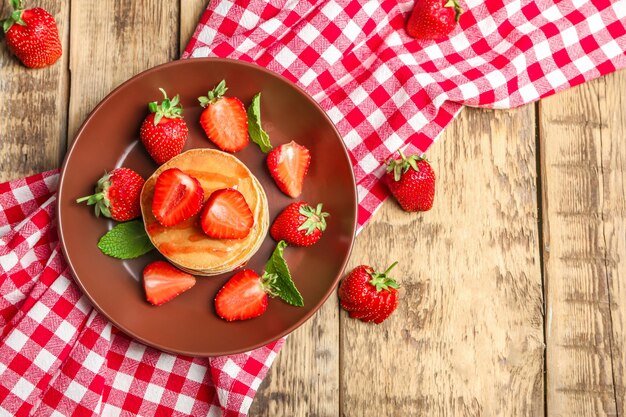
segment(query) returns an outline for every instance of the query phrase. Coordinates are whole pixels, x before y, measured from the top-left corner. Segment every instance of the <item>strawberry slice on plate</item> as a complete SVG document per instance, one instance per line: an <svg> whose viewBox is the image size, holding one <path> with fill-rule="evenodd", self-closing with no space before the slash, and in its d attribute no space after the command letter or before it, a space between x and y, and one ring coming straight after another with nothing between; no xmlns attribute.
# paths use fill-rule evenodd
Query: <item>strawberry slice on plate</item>
<svg viewBox="0 0 626 417"><path fill-rule="evenodd" d="M170 264L164 261L155 261L145 267L143 273L144 285L147 301L156 306L161 305L186 291L195 285L196 281L194 276L179 270Z"/></svg>
<svg viewBox="0 0 626 417"><path fill-rule="evenodd" d="M272 177L281 191L293 198L298 197L302 192L303 182L309 167L311 158L309 149L293 141L290 142L279 146L273 149L268 153L267 160L269 171Z"/></svg>
<svg viewBox="0 0 626 417"><path fill-rule="evenodd" d="M162 172L157 179L155 184L152 211L155 217L160 224L167 227L176 225L198 213L202 207L204 194L200 182L195 178L186 174L178 168L171 168Z"/></svg>
<svg viewBox="0 0 626 417"><path fill-rule="evenodd" d="M209 91L207 96L198 97L200 104L204 109L200 117L200 123L209 139L222 150L233 153L241 150L249 143L248 132L248 120L246 111L242 102L237 97L228 97L224 95L227 90L225 80L222 80L214 89Z"/></svg>
<svg viewBox="0 0 626 417"><path fill-rule="evenodd" d="M243 195L237 190L230 188L215 191L210 196L202 210L200 217L201 228L208 237L220 239L240 239L246 237L249 233L254 223L253 215Z"/></svg>
<svg viewBox="0 0 626 417"><path fill-rule="evenodd" d="M233 276L220 290L215 298L215 306L217 314L222 318L228 321L252 319L261 315L266 311L268 303L268 293L270 286L267 274L262 277L252 270L244 269Z"/></svg>

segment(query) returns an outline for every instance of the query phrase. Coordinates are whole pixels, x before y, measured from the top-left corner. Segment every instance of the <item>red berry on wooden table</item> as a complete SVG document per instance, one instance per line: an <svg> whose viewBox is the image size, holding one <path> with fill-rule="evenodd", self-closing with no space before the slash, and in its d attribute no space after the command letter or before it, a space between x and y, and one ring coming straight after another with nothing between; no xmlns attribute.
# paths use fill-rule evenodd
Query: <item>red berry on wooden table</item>
<svg viewBox="0 0 626 417"><path fill-rule="evenodd" d="M188 136L188 128L182 116L183 109L180 103L180 99L178 95L170 100L167 96L166 90L160 89L165 99L159 104L156 102L152 102L148 105L150 112L142 124L140 131L140 138L144 146L154 161L159 165L164 163L173 157L181 153Z"/></svg>
<svg viewBox="0 0 626 417"><path fill-rule="evenodd" d="M411 15L407 23L406 29L408 34L417 39L439 39L447 36L456 26L463 11L458 0L417 0Z"/></svg>
<svg viewBox="0 0 626 417"><path fill-rule="evenodd" d="M10 0L15 11L2 23L8 48L27 68L41 68L51 65L58 60L62 53L62 47L59 39L57 26L53 16L45 10L41 8L23 9L20 0Z"/></svg>
<svg viewBox="0 0 626 417"><path fill-rule="evenodd" d="M178 269L164 261L156 261L144 267L143 276L143 282L147 300L152 304L157 306L169 301L194 286L197 281L194 276Z"/></svg>
<svg viewBox="0 0 626 417"><path fill-rule="evenodd" d="M94 205L96 216L103 215L117 221L127 221L141 216L140 201L140 194L145 181L140 175L131 169L122 167L114 170L100 178L96 185L94 194L77 199L77 203L81 203L85 202L89 205Z"/></svg>
<svg viewBox="0 0 626 417"><path fill-rule="evenodd" d="M248 132L248 117L243 103L237 97L228 97L224 95L228 89L223 79L214 89L209 91L207 95L198 98L200 104L204 109L200 117L200 123L208 138L223 151L232 152L236 152L242 149L249 143Z"/></svg>
<svg viewBox="0 0 626 417"><path fill-rule="evenodd" d="M154 216L161 225L168 227L176 225L198 213L202 207L204 192L200 183L196 178L186 174L178 168L171 168L160 173L156 180L152 205L152 211Z"/></svg>
<svg viewBox="0 0 626 417"><path fill-rule="evenodd" d="M361 265L352 270L348 276L341 282L338 292L342 308L349 312L350 317L359 319L365 322L372 322L379 324L389 317L396 308L398 304L398 290L399 286L396 281L388 276L389 272L398 264L395 262L383 273L376 272L372 267L365 265Z"/></svg>
<svg viewBox="0 0 626 417"><path fill-rule="evenodd" d="M254 223L254 219L253 214L244 197L239 191L231 188L214 191L210 196L202 209L200 217L200 224L202 229L207 236L218 239L240 239L246 237L249 233Z"/></svg>
<svg viewBox="0 0 626 417"><path fill-rule="evenodd" d="M387 163L387 171L384 177L384 181L404 211L410 212L427 211L431 209L433 205L435 192L435 174L431 166L425 158L417 155L406 156L400 151L400 159L390 159Z"/></svg>
<svg viewBox="0 0 626 417"><path fill-rule="evenodd" d="M322 204L320 203L314 208L303 202L295 202L287 206L278 216L273 223L270 229L270 234L274 240L278 241L283 240L290 245L297 246L310 246L318 242L326 228L326 217L330 215L322 211Z"/></svg>
<svg viewBox="0 0 626 417"><path fill-rule="evenodd" d="M289 143L281 145L271 150L267 156L267 163L269 171L272 177L281 191L291 197L296 199L302 192L303 182L309 166L311 158L309 149L292 141Z"/></svg>

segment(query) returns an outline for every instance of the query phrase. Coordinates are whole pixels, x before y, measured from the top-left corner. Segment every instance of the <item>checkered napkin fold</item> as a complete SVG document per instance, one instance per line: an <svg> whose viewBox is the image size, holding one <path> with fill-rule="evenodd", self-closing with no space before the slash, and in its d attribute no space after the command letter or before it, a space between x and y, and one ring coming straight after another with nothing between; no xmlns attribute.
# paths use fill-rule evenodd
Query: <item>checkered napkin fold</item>
<svg viewBox="0 0 626 417"><path fill-rule="evenodd" d="M464 105L504 108L518 106L626 66L626 0L500 1L468 0L458 28L445 41L418 41L408 38L402 27L414 2L393 0L362 1L340 0L240 1L212 0L182 58L206 56L222 56L255 62L291 79L310 93L325 109L342 134L354 166L359 195L359 226L365 224L387 195L378 180L383 173L381 163L399 148L424 152ZM73 282L59 249L55 218L55 195L59 175L54 171L0 185L0 416L106 416L129 415L151 416L204 415L245 416L256 391L284 340L244 354L213 358L192 358L164 353L134 341L118 331L92 308Z"/></svg>

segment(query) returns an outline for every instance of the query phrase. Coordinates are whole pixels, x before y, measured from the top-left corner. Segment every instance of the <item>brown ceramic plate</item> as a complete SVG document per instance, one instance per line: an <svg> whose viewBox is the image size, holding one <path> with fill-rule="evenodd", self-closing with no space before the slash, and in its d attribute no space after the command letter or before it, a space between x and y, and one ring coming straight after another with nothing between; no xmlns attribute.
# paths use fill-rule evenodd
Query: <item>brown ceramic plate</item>
<svg viewBox="0 0 626 417"><path fill-rule="evenodd" d="M303 91L282 77L255 65L231 60L209 58L175 61L143 72L118 87L97 106L80 129L64 163L58 200L59 232L64 251L76 281L95 306L120 329L144 343L166 351L197 356L212 356L243 352L266 344L288 334L313 315L335 288L349 256L356 227L356 189L349 156L335 127L320 107ZM196 99L223 79L227 81L228 94L240 98L247 107L256 92L262 92L262 122L274 146L294 140L310 148L312 159L301 199L312 204L324 203L324 209L331 214L327 230L318 244L309 248L286 248L285 255L295 281L304 298L305 308L292 307L279 299L271 299L266 314L252 320L228 323L220 319L214 312L213 297L233 273L211 277L199 277L195 287L159 308L146 303L141 281L142 269L160 256L156 251L133 260L121 261L102 254L97 247L98 240L115 223L94 216L92 208L74 203L76 198L92 193L94 184L104 171L123 166L136 170L146 178L157 168L138 140L139 127L147 112L147 102L161 99L160 86L171 95L180 94L189 131L186 148L214 147L204 134L198 121L201 110ZM266 169L265 156L255 144L251 144L236 154L259 179L268 196L271 222L285 206L294 201L279 191ZM246 266L261 272L276 244L268 235L260 249Z"/></svg>

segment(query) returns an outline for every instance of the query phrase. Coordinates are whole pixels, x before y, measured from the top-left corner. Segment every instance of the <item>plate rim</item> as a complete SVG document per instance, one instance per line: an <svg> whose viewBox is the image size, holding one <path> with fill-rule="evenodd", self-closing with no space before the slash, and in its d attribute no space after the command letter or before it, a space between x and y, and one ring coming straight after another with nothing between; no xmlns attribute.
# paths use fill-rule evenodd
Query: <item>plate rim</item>
<svg viewBox="0 0 626 417"><path fill-rule="evenodd" d="M71 146L66 153L60 170L59 185L55 207L57 218L57 231L61 251L70 269L73 280L79 287L95 309L117 328L128 336L148 346L173 354L180 354L193 357L209 357L231 355L251 351L276 341L290 334L314 316L328 299L337 286L340 279L344 274L354 246L358 224L358 193L353 165L345 143L336 126L327 114L308 92L284 76L259 65L255 63L227 58L208 57L175 60L149 68L134 75L117 86L102 99L98 103L89 113L74 135ZM104 311L90 292L86 289L77 273L65 246L62 216L62 201L61 196L64 190L64 181L69 162L75 150L77 142L87 125L103 105L114 98L123 88L138 78L157 71L174 66L193 64L210 64L223 62L245 66L283 81L296 90L320 112L332 128L339 141L349 167L354 197L352 235L347 253L340 267L340 272L334 279L331 285L323 296L316 304L304 317L282 331L275 337L265 339L251 346L235 349L209 353L170 348L146 339L135 334Z"/></svg>

